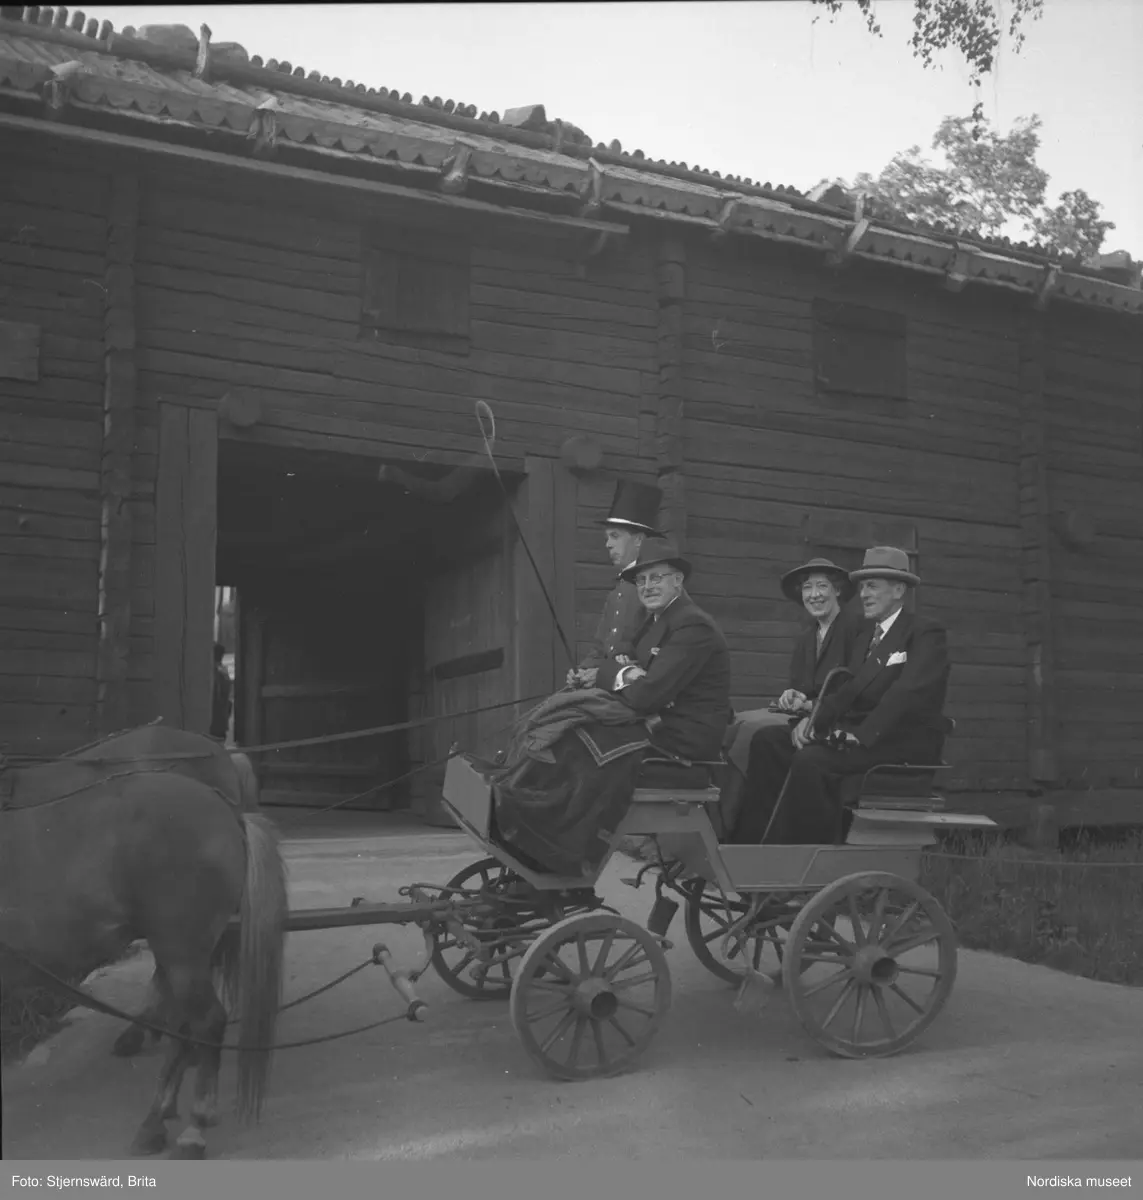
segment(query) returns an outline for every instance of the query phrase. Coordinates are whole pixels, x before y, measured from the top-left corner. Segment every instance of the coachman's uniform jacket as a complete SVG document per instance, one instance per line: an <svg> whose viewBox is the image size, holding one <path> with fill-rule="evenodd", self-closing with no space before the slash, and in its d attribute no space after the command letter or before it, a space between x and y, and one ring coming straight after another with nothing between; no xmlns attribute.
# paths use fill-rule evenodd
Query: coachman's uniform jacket
<svg viewBox="0 0 1143 1200"><path fill-rule="evenodd" d="M730 658L726 640L713 619L682 594L657 618L648 618L635 639L633 658L647 673L615 694L640 717L660 716L661 721L652 734L653 744L689 760L712 760L718 757L727 728L733 718L730 700L731 684ZM596 686L612 689L621 666L611 658L600 667Z"/></svg>
<svg viewBox="0 0 1143 1200"><path fill-rule="evenodd" d="M636 586L619 578L616 585L607 596L602 616L587 654L579 666L588 669L602 667L609 659L621 654L632 656L635 638L646 618L646 611L639 599Z"/></svg>
<svg viewBox="0 0 1143 1200"><path fill-rule="evenodd" d="M899 750L904 754L942 744L948 726L943 714L950 671L946 629L938 621L901 611L871 656L866 659L874 628L871 622L857 635L848 666L855 675L822 703L816 727L823 730L833 726L853 732L864 748L890 754Z"/></svg>

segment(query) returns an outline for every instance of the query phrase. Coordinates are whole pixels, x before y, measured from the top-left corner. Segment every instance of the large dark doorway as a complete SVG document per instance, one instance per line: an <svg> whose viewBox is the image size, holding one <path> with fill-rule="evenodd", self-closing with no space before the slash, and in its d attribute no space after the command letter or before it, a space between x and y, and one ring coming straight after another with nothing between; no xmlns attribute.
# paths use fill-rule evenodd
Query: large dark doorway
<svg viewBox="0 0 1143 1200"><path fill-rule="evenodd" d="M479 475L449 501L416 493L378 478L377 459L223 440L218 458L218 584L236 589L235 736L239 746L318 738L511 700L515 657L511 527L499 487L491 475ZM443 757L454 740L474 750L488 747L512 714L506 711L498 724L490 717L454 720L425 730L316 744L255 756L264 804L320 806L347 800L346 808L390 809L426 800L440 771L424 771L408 782L378 791L369 790Z"/></svg>

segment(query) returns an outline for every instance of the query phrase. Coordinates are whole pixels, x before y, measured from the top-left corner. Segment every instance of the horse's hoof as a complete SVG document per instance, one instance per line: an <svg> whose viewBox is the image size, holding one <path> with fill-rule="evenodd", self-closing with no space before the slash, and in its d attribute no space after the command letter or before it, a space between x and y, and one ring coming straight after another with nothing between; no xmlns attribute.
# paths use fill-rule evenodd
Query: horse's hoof
<svg viewBox="0 0 1143 1200"><path fill-rule="evenodd" d="M131 1027L120 1035L115 1041L112 1048L112 1053L117 1056L124 1057L130 1057L139 1053L142 1048L144 1039L143 1031L137 1027Z"/></svg>
<svg viewBox="0 0 1143 1200"><path fill-rule="evenodd" d="M206 1147L204 1143L195 1141L185 1142L181 1140L176 1143L169 1158L181 1160L203 1160L206 1156Z"/></svg>
<svg viewBox="0 0 1143 1200"><path fill-rule="evenodd" d="M135 1157L145 1157L159 1154L165 1149L168 1141L168 1134L165 1128L139 1130L131 1145L130 1154Z"/></svg>

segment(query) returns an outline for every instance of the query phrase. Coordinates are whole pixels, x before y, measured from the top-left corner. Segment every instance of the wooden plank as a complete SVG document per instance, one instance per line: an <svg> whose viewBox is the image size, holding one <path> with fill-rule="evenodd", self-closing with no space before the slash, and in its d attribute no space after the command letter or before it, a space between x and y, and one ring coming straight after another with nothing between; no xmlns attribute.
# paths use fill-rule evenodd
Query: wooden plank
<svg viewBox="0 0 1143 1200"><path fill-rule="evenodd" d="M515 696L525 697L553 693L557 686L557 661L567 660L553 626L553 620L536 573L536 567L550 598L555 601L554 512L554 468L552 460L529 456L525 461L526 478L516 499L516 515L535 562L535 568L522 544L515 544L512 556L516 620L515 659ZM558 672L562 678L568 668Z"/></svg>
<svg viewBox="0 0 1143 1200"><path fill-rule="evenodd" d="M206 734L210 725L212 688L216 521L217 431L215 414L172 404L160 405L159 475L156 490L156 535L154 593L155 634L155 697L159 716L178 727Z"/></svg>
<svg viewBox="0 0 1143 1200"><path fill-rule="evenodd" d="M98 691L96 717L101 732L112 732L127 726L128 702L125 684L129 673L130 648L133 534L133 459L136 437L135 407L137 386L134 266L138 202L138 179L131 174L118 174L113 182L108 229L106 285L103 429L101 476L101 542L99 593L100 633L97 672Z"/></svg>
<svg viewBox="0 0 1143 1200"><path fill-rule="evenodd" d="M458 657L439 663L429 670L435 680L455 679L488 671L499 669L505 662L504 648L492 649Z"/></svg>
<svg viewBox="0 0 1143 1200"><path fill-rule="evenodd" d="M372 683L366 684L355 684L335 682L326 683L313 682L300 684L264 684L259 691L263 700L278 699L309 699L345 696L368 696L385 690L381 685Z"/></svg>
<svg viewBox="0 0 1143 1200"><path fill-rule="evenodd" d="M37 324L0 320L0 378L37 381L39 377L39 368L41 329Z"/></svg>
<svg viewBox="0 0 1143 1200"><path fill-rule="evenodd" d="M686 551L688 509L684 465L684 414L687 389L684 379L684 353L683 314L686 291L686 253L684 244L678 237L668 236L658 246L657 276L658 318L656 363L658 368L655 440L658 481L662 493L661 520L664 532L673 540L680 551Z"/></svg>

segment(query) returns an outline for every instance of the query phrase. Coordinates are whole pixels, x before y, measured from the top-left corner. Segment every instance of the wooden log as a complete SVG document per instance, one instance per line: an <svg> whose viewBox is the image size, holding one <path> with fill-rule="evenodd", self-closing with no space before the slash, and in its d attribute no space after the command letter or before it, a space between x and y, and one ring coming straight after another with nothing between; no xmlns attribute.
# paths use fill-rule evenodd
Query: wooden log
<svg viewBox="0 0 1143 1200"><path fill-rule="evenodd" d="M160 445L156 503L156 534L154 580L156 715L181 728L203 733L209 731L212 693L218 424L214 413L172 404L160 405Z"/></svg>
<svg viewBox="0 0 1143 1200"><path fill-rule="evenodd" d="M224 394L219 402L218 411L220 419L240 429L249 429L261 421L262 411L261 402L258 396L244 390L231 390Z"/></svg>
<svg viewBox="0 0 1143 1200"><path fill-rule="evenodd" d="M134 452L137 373L135 361L135 308L134 265L138 206L138 179L131 174L119 174L115 180L111 197L107 241L103 427L103 438L100 483L102 517L99 592L100 633L96 672L97 687L96 722L102 733L124 728L128 721L126 682L128 676L131 609L133 532L131 496L134 486L132 457Z"/></svg>
<svg viewBox="0 0 1143 1200"><path fill-rule="evenodd" d="M15 379L34 382L39 379L41 330L38 324L0 320L0 379Z"/></svg>

